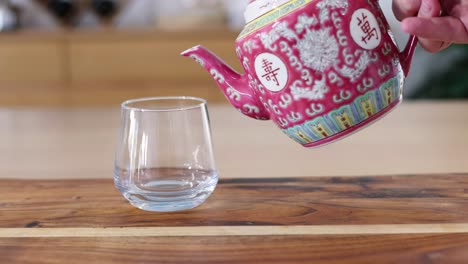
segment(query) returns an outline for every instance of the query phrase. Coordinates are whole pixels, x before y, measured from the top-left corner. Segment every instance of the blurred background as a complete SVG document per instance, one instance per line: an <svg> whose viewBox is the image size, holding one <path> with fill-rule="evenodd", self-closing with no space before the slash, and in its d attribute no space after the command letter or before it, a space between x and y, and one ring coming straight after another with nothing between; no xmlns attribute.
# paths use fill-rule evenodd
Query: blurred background
<svg viewBox="0 0 468 264"><path fill-rule="evenodd" d="M204 44L222 57L236 69L241 69L234 52L234 40L244 25L243 12L248 0L0 0L0 106L91 106L116 105L125 99L147 96L176 95L187 95L204 97L213 102L224 102L224 98L210 77L195 64L179 56L179 52L198 44ZM436 54L430 54L418 48L405 91L406 97L413 100L424 99L459 99L468 98L468 46L456 45L443 52ZM399 32L399 24L391 14L391 1L381 1L381 5L387 16L401 48L409 37Z"/></svg>

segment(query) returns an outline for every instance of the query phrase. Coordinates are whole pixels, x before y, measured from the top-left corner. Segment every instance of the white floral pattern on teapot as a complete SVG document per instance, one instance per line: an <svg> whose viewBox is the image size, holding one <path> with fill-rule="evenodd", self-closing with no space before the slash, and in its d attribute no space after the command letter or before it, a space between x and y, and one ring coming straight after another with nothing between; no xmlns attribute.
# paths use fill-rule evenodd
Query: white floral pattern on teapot
<svg viewBox="0 0 468 264"><path fill-rule="evenodd" d="M384 16L377 2L372 0L295 0L287 1L257 0L250 3L246 13L248 23L236 41L236 51L246 73L242 75L233 70L214 54L200 46L185 51L182 55L192 57L210 72L231 103L240 111L250 117L263 120L271 119L291 138L306 147L313 147L323 145L344 137L378 119L401 102L404 77L408 72L411 59L417 40L412 36L404 52L399 52Z"/></svg>

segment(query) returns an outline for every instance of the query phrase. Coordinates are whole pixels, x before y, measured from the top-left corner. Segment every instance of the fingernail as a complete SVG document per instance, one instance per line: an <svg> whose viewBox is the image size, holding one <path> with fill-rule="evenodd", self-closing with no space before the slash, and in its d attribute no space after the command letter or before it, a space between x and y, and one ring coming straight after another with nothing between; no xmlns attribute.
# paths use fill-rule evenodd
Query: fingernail
<svg viewBox="0 0 468 264"><path fill-rule="evenodd" d="M419 11L419 15L422 16L432 16L432 8L431 1L429 0L422 0L421 2L421 6Z"/></svg>

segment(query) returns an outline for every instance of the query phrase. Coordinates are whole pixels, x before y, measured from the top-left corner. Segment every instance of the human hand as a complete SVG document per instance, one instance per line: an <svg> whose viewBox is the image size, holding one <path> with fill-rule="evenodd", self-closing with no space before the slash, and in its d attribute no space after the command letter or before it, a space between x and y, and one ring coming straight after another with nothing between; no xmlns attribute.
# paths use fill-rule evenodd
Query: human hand
<svg viewBox="0 0 468 264"><path fill-rule="evenodd" d="M426 50L434 53L447 48L453 43L460 44L468 44L468 0L393 0L393 11L397 19L401 21L401 26L403 31L418 37L421 46Z"/></svg>

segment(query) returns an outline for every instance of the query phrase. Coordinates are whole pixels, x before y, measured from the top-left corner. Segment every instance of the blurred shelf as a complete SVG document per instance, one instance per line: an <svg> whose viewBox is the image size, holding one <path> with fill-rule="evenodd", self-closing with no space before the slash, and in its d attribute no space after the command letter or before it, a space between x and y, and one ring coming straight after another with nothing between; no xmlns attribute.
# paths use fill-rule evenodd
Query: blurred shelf
<svg viewBox="0 0 468 264"><path fill-rule="evenodd" d="M174 31L152 28L117 29L112 27L99 27L94 29L86 28L43 30L21 30L9 32L0 32L0 40L5 41L30 40L46 40L69 39L89 39L130 38L137 38L154 39L161 38L184 39L193 37L197 39L208 38L231 37L235 37L240 33L227 28L211 29L207 30L203 29L183 30L172 30Z"/></svg>
<svg viewBox="0 0 468 264"><path fill-rule="evenodd" d="M201 44L211 49L236 69L241 69L235 54L234 41L238 34L229 30L189 31L172 32L157 30L144 30L132 31L110 30L88 31L33 32L21 32L0 34L0 106L19 105L88 105L117 104L129 98L145 96L176 95L185 95L200 96L212 101L224 101L223 96L207 73L193 62L178 55L185 49Z"/></svg>

